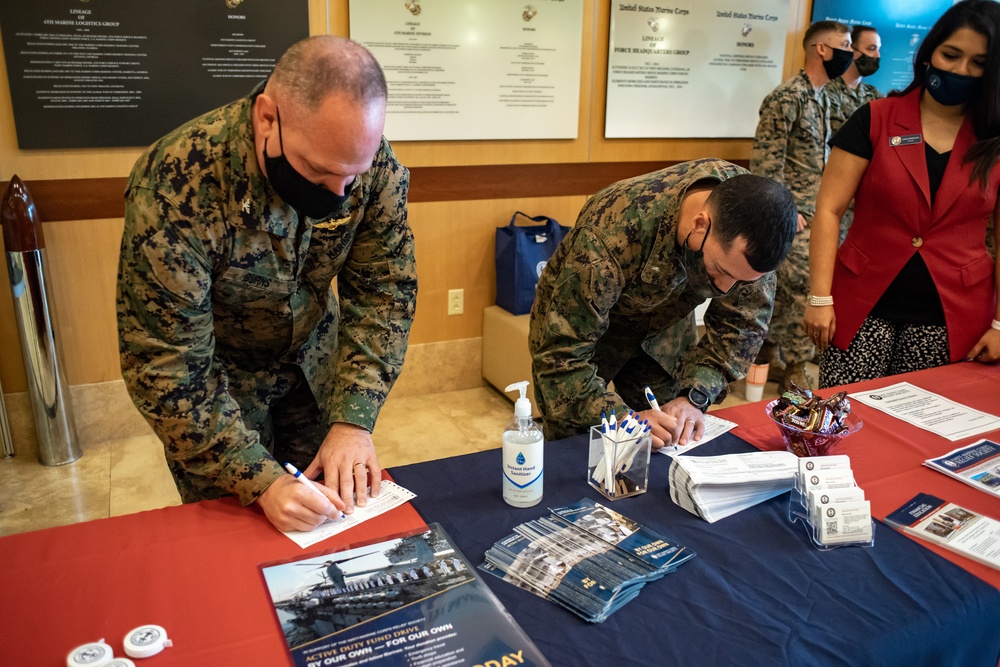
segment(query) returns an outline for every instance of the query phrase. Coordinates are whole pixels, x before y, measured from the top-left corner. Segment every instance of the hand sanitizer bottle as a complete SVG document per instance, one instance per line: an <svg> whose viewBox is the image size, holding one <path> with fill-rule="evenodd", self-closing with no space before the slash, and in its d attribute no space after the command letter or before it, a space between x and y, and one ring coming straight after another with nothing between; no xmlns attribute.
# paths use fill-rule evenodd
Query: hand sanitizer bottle
<svg viewBox="0 0 1000 667"><path fill-rule="evenodd" d="M543 490L543 434L533 420L530 399L526 398L527 380L508 385L505 392L520 391L520 396L515 402L515 412L513 421L508 425L503 434L503 499L511 506L524 508L534 506L541 501Z"/></svg>

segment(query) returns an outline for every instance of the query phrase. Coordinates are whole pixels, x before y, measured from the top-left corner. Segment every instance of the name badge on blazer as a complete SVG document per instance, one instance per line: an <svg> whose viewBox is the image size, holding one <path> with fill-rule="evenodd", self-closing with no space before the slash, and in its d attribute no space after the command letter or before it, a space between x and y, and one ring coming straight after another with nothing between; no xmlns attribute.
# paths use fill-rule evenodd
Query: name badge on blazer
<svg viewBox="0 0 1000 667"><path fill-rule="evenodd" d="M889 141L891 147L895 147L922 143L922 138L921 134L910 134L912 135L892 136Z"/></svg>
<svg viewBox="0 0 1000 667"><path fill-rule="evenodd" d="M335 229L350 222L352 218L350 216L343 218L330 220L323 222L314 224L312 228L316 229L329 230Z"/></svg>

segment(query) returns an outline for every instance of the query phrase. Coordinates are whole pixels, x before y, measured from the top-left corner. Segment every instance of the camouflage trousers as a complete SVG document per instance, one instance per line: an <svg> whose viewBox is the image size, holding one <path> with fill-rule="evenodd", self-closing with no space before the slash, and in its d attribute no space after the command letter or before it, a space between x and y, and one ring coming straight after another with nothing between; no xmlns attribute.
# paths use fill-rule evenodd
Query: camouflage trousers
<svg viewBox="0 0 1000 667"><path fill-rule="evenodd" d="M788 366L813 360L816 352L815 346L804 331L803 321L809 293L809 249L810 229L808 226L796 235L789 254L776 271L776 288L773 313L765 341L775 346L775 357Z"/></svg>
<svg viewBox="0 0 1000 667"><path fill-rule="evenodd" d="M239 405L244 426L258 434L261 443L281 465L288 462L304 471L312 461L329 430L305 377L299 367L291 364L278 364L276 369L244 370L232 364L226 364L229 381L229 392ZM214 485L212 479L186 472L180 464L168 458L167 463L183 503L188 503L225 496L226 492Z"/></svg>

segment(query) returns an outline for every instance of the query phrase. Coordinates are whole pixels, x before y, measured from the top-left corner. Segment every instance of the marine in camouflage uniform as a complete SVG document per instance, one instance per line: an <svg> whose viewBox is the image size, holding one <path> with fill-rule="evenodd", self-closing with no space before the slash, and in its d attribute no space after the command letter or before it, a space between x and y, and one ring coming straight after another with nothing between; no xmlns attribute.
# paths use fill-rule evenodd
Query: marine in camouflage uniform
<svg viewBox="0 0 1000 667"><path fill-rule="evenodd" d="M816 198L829 149L826 142L830 139L830 105L825 89L816 90L805 71L801 70L798 75L781 84L764 98L759 110L759 119L750 158L750 172L768 177L786 185L793 194L799 213L809 222L814 215ZM815 354L815 348L802 326L809 289L808 271L810 230L808 225L796 235L791 251L784 262L778 267L774 311L767 337L786 367L811 361Z"/></svg>
<svg viewBox="0 0 1000 667"><path fill-rule="evenodd" d="M127 184L125 224L118 278L117 309L122 371L132 399L163 442L168 464L184 502L235 493L244 505L253 502L284 470L271 453L277 445L282 457L305 470L333 422L343 422L371 430L387 394L401 369L415 308L416 282L413 239L405 211L409 176L383 137L370 170L358 176L342 208L324 221L301 216L278 197L258 166L251 120L255 94L193 120L155 143L138 160ZM336 276L339 302L331 283Z"/></svg>
<svg viewBox="0 0 1000 667"><path fill-rule="evenodd" d="M883 98L881 92L875 87L862 81L853 89L844 81L841 76L827 83L824 87L829 103L830 113L830 137L834 135L852 114L861 106L873 100ZM840 243L844 240L854 218L854 207L853 200L841 220L840 233Z"/></svg>
<svg viewBox="0 0 1000 667"><path fill-rule="evenodd" d="M697 341L694 309L706 299L704 275L687 275L683 251L676 239L681 202L688 188L702 179L726 180L747 171L737 166L717 159L700 159L612 184L590 199L542 272L532 310L529 334L534 390L547 439L565 438L600 423L602 413L646 410L645 384L660 398L674 397L682 387L701 389L714 401L726 397L729 383L743 377L761 345L769 321L774 290L774 273L767 273L760 280L734 287L726 296L713 299L705 316L705 334ZM614 380L614 392L607 385Z"/></svg>

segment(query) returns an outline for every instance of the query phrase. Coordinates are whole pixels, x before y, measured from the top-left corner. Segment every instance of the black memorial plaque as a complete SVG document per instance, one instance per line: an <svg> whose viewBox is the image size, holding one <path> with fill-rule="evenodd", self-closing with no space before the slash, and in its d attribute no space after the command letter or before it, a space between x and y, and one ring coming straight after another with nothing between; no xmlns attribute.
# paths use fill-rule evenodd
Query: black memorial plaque
<svg viewBox="0 0 1000 667"><path fill-rule="evenodd" d="M184 122L244 95L269 74L277 60L290 45L309 35L307 0L0 0L0 20L19 149L145 146Z"/></svg>

